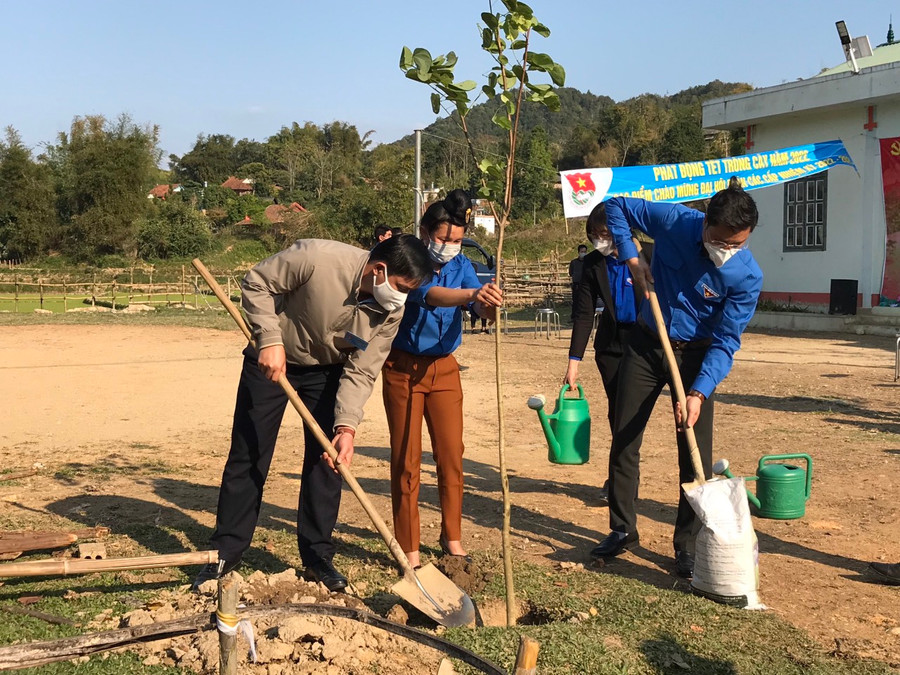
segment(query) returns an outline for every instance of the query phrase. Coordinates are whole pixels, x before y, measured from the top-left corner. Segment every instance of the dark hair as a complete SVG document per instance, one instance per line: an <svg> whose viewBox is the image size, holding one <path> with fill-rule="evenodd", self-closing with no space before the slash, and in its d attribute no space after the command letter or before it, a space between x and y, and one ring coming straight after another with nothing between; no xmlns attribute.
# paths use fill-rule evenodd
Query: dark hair
<svg viewBox="0 0 900 675"><path fill-rule="evenodd" d="M587 250L587 246L584 244L580 244L577 248L578 252L579 251L582 249Z"/></svg>
<svg viewBox="0 0 900 675"><path fill-rule="evenodd" d="M392 229L386 225L382 224L376 226L374 230L374 236L377 241L377 238L382 236L389 232L392 232Z"/></svg>
<svg viewBox="0 0 900 675"><path fill-rule="evenodd" d="M758 222L758 211L755 202L751 196L744 191L737 177L733 176L729 179L728 187L718 192L710 199L706 214L706 221L709 226L725 226L735 232L741 232L748 229L752 232Z"/></svg>
<svg viewBox="0 0 900 675"><path fill-rule="evenodd" d="M448 222L456 226L467 228L471 219L472 209L472 201L466 191L461 189L456 189L451 192L441 201L432 203L426 210L421 219L421 224L430 234L434 232L440 224Z"/></svg>
<svg viewBox="0 0 900 675"><path fill-rule="evenodd" d="M403 234L403 229L400 227L394 227L390 228L393 236L397 236Z"/></svg>
<svg viewBox="0 0 900 675"><path fill-rule="evenodd" d="M604 201L594 207L586 221L586 234L589 240L597 236L608 232L607 219L605 205Z"/></svg>
<svg viewBox="0 0 900 675"><path fill-rule="evenodd" d="M371 251L368 260L370 262L385 262L389 274L396 275L423 283L429 280L433 273L433 266L426 247L419 238L409 234L400 234L378 243Z"/></svg>

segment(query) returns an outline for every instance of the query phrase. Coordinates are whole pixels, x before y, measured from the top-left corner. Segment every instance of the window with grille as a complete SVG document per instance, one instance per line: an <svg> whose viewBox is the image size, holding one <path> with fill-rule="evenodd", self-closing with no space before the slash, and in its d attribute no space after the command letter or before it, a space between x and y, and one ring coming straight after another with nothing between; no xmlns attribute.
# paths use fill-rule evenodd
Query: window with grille
<svg viewBox="0 0 900 675"><path fill-rule="evenodd" d="M825 250L827 190L827 171L814 176L790 182L785 185L784 212L784 251Z"/></svg>

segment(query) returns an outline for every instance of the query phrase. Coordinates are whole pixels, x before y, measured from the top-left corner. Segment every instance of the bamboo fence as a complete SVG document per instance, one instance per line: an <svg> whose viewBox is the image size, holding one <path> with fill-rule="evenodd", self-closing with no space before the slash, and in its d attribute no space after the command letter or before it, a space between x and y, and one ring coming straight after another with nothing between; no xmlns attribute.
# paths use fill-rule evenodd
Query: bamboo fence
<svg viewBox="0 0 900 675"><path fill-rule="evenodd" d="M154 269L138 268L97 272L89 276L58 273L20 267L7 270L0 267L0 311L22 313L43 310L58 312L83 310L87 307L120 310L135 304L157 307L180 307L202 309L220 309L199 275L187 273L187 267L163 277ZM505 296L505 305L511 308L566 305L572 301L567 263L554 261L526 263L512 260L504 262L500 274ZM239 298L243 271L215 275L230 297Z"/></svg>
<svg viewBox="0 0 900 675"><path fill-rule="evenodd" d="M0 268L0 310L16 313L38 310L65 312L99 307L114 310L120 310L135 304L157 307L190 307L198 309L221 309L198 274L187 274L187 268L183 266L174 279L171 273L162 278L152 269L115 270L92 273L89 277L18 268L10 273ZM230 294L240 294L240 277L233 274L219 274L217 277Z"/></svg>

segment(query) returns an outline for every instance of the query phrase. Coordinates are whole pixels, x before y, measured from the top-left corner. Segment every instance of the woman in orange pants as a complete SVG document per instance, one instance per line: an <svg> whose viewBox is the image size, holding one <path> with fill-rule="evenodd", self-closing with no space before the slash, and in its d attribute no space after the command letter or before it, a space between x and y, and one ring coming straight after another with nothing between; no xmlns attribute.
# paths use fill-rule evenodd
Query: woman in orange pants
<svg viewBox="0 0 900 675"><path fill-rule="evenodd" d="M409 294L403 319L383 369L383 395L391 439L391 487L395 536L413 566L419 566L420 525L418 509L422 448L422 419L427 423L435 462L442 519L440 546L445 554L466 556L461 540L463 481L463 402L458 363L452 354L461 343L462 327L461 311L464 306L480 315L493 320L503 297L495 283L480 285L471 262L461 252L461 243L471 218L471 200L463 190L454 190L444 200L431 204L422 217L419 235L428 247L435 269L433 280Z"/></svg>

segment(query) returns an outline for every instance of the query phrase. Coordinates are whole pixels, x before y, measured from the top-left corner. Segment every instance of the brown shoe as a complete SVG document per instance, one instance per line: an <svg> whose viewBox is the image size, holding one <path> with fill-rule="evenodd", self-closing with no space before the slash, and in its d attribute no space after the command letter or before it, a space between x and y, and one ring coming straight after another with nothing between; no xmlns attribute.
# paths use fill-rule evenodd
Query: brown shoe
<svg viewBox="0 0 900 675"><path fill-rule="evenodd" d="M877 576L880 582L893 585L900 585L900 563L895 564L879 563L870 563L869 567Z"/></svg>

